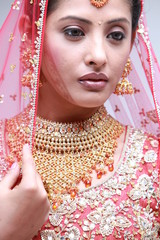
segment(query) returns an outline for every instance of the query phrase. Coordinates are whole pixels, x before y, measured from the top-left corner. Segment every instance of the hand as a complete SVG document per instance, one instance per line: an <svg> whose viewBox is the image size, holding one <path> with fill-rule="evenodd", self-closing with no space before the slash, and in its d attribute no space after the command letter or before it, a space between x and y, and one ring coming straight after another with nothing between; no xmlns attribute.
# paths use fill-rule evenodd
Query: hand
<svg viewBox="0 0 160 240"><path fill-rule="evenodd" d="M48 200L47 195L40 177L37 173L35 167L29 147L26 144L23 149L22 172L22 178L19 184L20 185L16 185L19 175L20 171L19 167L17 163L14 164L9 172L4 178L0 184L0 240L9 240L13 239L20 240L29 240L36 235L38 231L42 226L48 217L50 204Z"/></svg>

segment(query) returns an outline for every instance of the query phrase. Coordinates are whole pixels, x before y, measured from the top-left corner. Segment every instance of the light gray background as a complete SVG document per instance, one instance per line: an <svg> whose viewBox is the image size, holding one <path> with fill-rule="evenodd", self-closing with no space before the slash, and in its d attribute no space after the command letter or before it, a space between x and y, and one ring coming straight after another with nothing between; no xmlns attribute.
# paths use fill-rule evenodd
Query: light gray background
<svg viewBox="0 0 160 240"><path fill-rule="evenodd" d="M160 0L144 0L145 2L145 10L148 24L148 28L151 41L157 57L160 64ZM0 27L1 27L8 13L11 6L11 3L13 3L13 0L0 0Z"/></svg>

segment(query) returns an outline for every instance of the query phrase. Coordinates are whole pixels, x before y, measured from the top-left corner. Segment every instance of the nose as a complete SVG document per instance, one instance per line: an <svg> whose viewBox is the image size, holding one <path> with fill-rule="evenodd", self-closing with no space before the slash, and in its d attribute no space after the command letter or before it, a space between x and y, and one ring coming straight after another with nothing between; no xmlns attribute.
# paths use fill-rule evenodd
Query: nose
<svg viewBox="0 0 160 240"><path fill-rule="evenodd" d="M85 63L87 66L91 66L96 69L100 69L100 68L104 67L107 62L107 58L106 54L105 43L97 36L96 36L94 41L90 41L85 58Z"/></svg>

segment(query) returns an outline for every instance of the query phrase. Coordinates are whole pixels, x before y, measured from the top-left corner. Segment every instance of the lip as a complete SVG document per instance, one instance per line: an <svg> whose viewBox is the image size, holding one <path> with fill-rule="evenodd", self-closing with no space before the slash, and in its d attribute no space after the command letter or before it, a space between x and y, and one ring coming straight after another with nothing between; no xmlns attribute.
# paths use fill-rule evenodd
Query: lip
<svg viewBox="0 0 160 240"><path fill-rule="evenodd" d="M86 81L84 80L90 81L88 80L93 81L108 81L108 77L103 73L90 73L86 74L79 78L81 79L78 80L82 81Z"/></svg>
<svg viewBox="0 0 160 240"><path fill-rule="evenodd" d="M103 73L88 73L90 74L86 74L79 78L79 83L86 89L90 91L97 91L95 92L103 90L106 86L108 81L108 77Z"/></svg>

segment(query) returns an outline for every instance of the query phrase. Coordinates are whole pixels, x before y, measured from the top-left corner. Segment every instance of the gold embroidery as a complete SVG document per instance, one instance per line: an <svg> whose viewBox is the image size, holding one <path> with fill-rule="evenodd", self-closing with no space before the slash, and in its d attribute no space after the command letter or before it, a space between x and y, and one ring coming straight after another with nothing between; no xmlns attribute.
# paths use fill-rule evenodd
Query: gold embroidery
<svg viewBox="0 0 160 240"><path fill-rule="evenodd" d="M15 10L19 10L20 8L20 1L16 1L16 2L12 4L12 8Z"/></svg>
<svg viewBox="0 0 160 240"><path fill-rule="evenodd" d="M24 33L21 39L22 42L25 42L27 38L27 34L25 33Z"/></svg>
<svg viewBox="0 0 160 240"><path fill-rule="evenodd" d="M4 94L0 95L0 103L3 103L4 99L3 101L4 98L4 95L2 95Z"/></svg>
<svg viewBox="0 0 160 240"><path fill-rule="evenodd" d="M9 38L9 42L12 42L14 39L13 33L11 33Z"/></svg>
<svg viewBox="0 0 160 240"><path fill-rule="evenodd" d="M28 94L26 92L22 92L22 96L24 99L25 101L27 98Z"/></svg>
<svg viewBox="0 0 160 240"><path fill-rule="evenodd" d="M40 27L41 24L40 21L36 21L35 23L37 27Z"/></svg>
<svg viewBox="0 0 160 240"><path fill-rule="evenodd" d="M13 72L16 67L16 65L12 64L10 67L10 72L12 72L13 74Z"/></svg>

